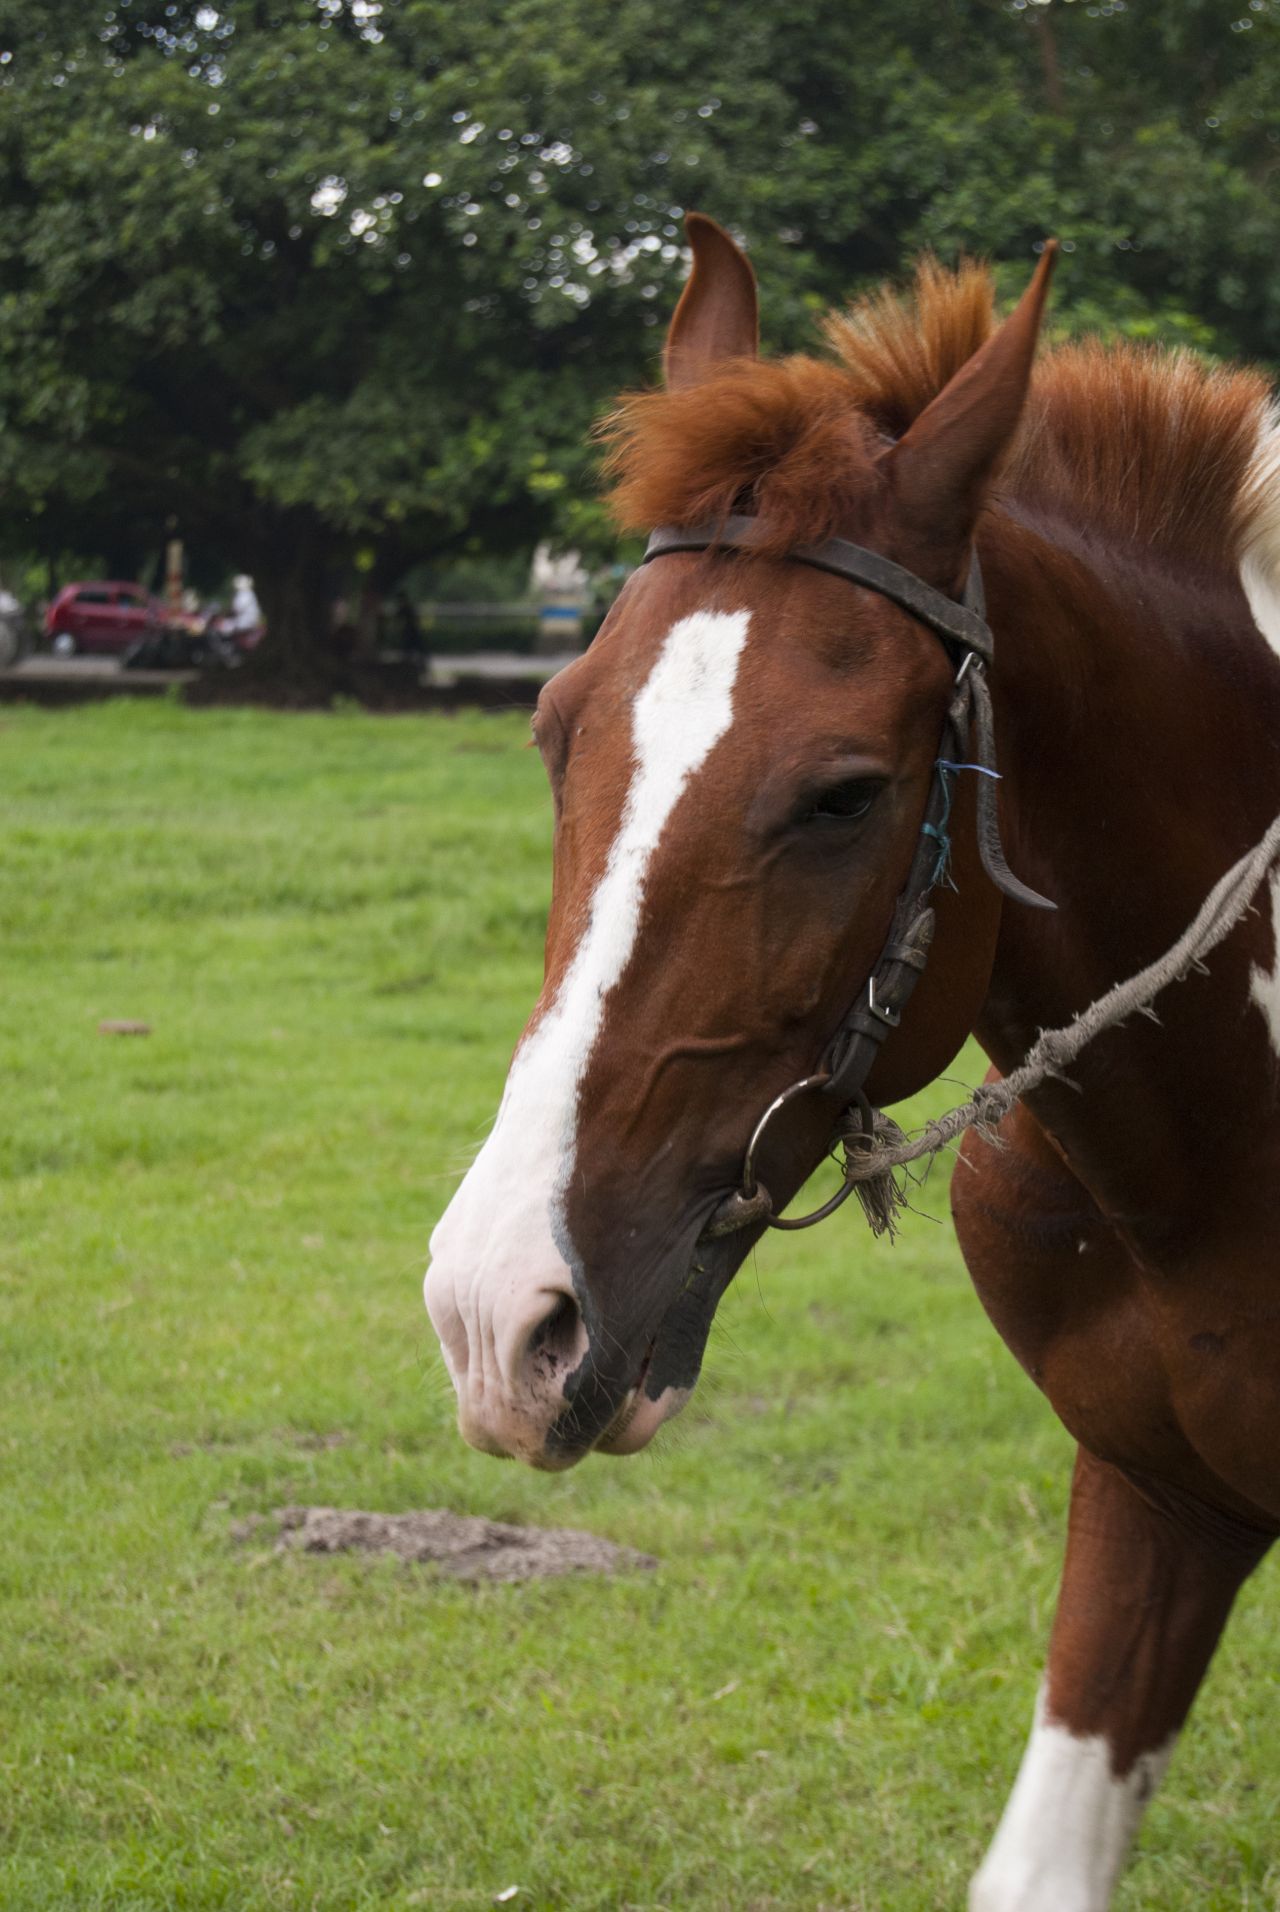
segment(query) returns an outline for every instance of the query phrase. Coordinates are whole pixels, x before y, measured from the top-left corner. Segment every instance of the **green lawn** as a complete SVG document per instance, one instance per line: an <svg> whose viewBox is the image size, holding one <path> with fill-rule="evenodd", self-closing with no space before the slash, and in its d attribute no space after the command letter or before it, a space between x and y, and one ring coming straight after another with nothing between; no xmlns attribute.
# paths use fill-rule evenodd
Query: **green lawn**
<svg viewBox="0 0 1280 1912"><path fill-rule="evenodd" d="M484 1908L516 1884L516 1907L747 1912L752 1908L956 1909L1019 1757L1052 1608L1069 1463L1069 1442L980 1315L945 1222L913 1218L896 1247L874 1244L850 1214L807 1237L769 1240L726 1298L695 1403L651 1452L542 1478L463 1447L420 1297L428 1231L495 1108L508 1053L535 992L548 878L548 805L521 718L225 715L123 703L56 714L0 709L0 1903L4 1908ZM1275 1565L1250 1586L1118 1901L1124 1909L1280 1907ZM324 1560L231 1545L231 1522L294 1499L391 1510L443 1505L503 1519L586 1526L661 1558L655 1574L473 1589L386 1561ZM149 1039L100 1036L105 1017L145 1018ZM946 1212L940 1174L924 1205Z"/></svg>

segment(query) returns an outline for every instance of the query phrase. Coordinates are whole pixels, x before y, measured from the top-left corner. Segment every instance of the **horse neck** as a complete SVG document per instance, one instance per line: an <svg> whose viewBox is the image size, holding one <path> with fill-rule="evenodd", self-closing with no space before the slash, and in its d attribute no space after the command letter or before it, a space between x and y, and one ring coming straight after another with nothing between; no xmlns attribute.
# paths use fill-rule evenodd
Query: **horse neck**
<svg viewBox="0 0 1280 1912"><path fill-rule="evenodd" d="M1115 982L1141 968L1175 941L1221 873L1263 834L1277 807L1276 755L1280 745L1280 664L1253 622L1242 587L1230 570L1181 563L1171 555L1114 546L1076 527L1045 523L1010 511L995 519L981 545L996 644L992 675L1006 851L1016 872L1059 904L1053 915L1005 904L987 1003L977 1026L978 1037L1002 1071L1016 1064L1041 1028L1066 1022ZM1146 1023L1135 1042L1111 1038L1105 1071L1087 1056L1079 1085L1091 1089L1090 1120L1105 1119L1110 1078L1117 1120L1145 1119L1162 1133L1173 1120L1173 1105L1243 1035L1255 1051L1266 1046L1264 1024L1241 1013L1250 1003L1252 963L1272 964L1270 925L1265 908L1214 957L1214 989L1195 978L1161 997L1162 1035ZM1050 1094L1045 1105L1073 1128L1068 1099Z"/></svg>

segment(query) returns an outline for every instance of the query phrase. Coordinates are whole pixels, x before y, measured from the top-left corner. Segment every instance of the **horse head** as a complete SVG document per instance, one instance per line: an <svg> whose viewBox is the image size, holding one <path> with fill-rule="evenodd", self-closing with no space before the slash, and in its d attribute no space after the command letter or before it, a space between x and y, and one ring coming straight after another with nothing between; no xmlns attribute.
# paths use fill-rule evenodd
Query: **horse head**
<svg viewBox="0 0 1280 1912"><path fill-rule="evenodd" d="M738 1182L744 1148L762 1107L790 1083L809 1074L877 963L917 848L957 668L937 634L884 594L787 558L797 545L838 536L893 561L951 598L965 586L977 519L1023 408L1048 277L1048 258L1004 326L949 348L962 361L899 434L859 405L851 379L819 359L759 360L754 274L729 235L696 214L688 220L694 267L668 331L664 390L625 401L613 428L619 516L624 523L706 524L747 512L759 530L751 546L670 554L632 575L591 648L546 686L533 724L555 805L554 874L543 989L516 1050L494 1128L434 1233L425 1295L458 1396L460 1430L476 1447L555 1469L593 1450L633 1453L689 1398L717 1303L764 1224L715 1235L707 1225ZM866 1088L881 1103L912 1093L944 1068L969 1032L988 987L1001 899L978 869L971 808L959 800L952 828L955 888L938 890L936 952L905 1020L880 1050ZM768 1132L762 1172L777 1207L800 1187L830 1144L833 1110L819 1097L798 1097Z"/></svg>

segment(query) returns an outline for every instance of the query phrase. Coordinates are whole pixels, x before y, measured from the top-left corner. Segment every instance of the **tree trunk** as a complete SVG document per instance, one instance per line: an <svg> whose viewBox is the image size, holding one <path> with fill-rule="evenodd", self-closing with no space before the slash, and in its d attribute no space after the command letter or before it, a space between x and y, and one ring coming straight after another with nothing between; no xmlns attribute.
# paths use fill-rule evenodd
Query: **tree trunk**
<svg viewBox="0 0 1280 1912"><path fill-rule="evenodd" d="M1054 29L1047 12L1041 11L1036 19L1045 86L1045 97L1049 111L1058 118L1066 113L1066 103Z"/></svg>
<svg viewBox="0 0 1280 1912"><path fill-rule="evenodd" d="M334 639L331 582L325 560L324 534L318 520L293 518L278 525L278 534L262 542L254 583L264 616L267 634L252 660L255 671L306 690L339 676L342 661Z"/></svg>
<svg viewBox="0 0 1280 1912"><path fill-rule="evenodd" d="M241 547L249 560L266 627L265 638L238 670L205 672L188 691L188 700L204 704L262 703L285 708L327 707L339 695L375 708L404 708L420 701L419 668L412 660L396 670L357 655L356 631L350 622L335 622L336 570L333 538L319 518L308 512L277 513L259 522Z"/></svg>

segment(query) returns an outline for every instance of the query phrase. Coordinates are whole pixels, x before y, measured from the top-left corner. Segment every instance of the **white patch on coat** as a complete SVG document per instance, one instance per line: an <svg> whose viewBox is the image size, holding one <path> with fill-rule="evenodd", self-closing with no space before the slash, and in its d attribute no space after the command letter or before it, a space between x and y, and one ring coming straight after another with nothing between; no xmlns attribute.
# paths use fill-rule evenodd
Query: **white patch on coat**
<svg viewBox="0 0 1280 1912"><path fill-rule="evenodd" d="M495 1417L517 1421L532 1408L549 1420L555 1401L534 1402L520 1373L530 1331L559 1294L573 1292L563 1201L576 1165L579 1089L602 1029L607 1001L630 960L641 926L647 871L678 800L732 722L733 694L751 613L696 612L674 624L631 711L634 768L617 835L589 906L583 933L554 999L516 1053L494 1128L432 1237L425 1298L464 1408L479 1429Z"/></svg>
<svg viewBox="0 0 1280 1912"><path fill-rule="evenodd" d="M1242 488L1246 526L1240 570L1241 582L1256 625L1272 651L1280 657L1280 409L1270 403L1262 407L1255 451Z"/></svg>
<svg viewBox="0 0 1280 1912"><path fill-rule="evenodd" d="M1240 574L1242 585L1258 630L1274 653L1280 656L1280 407L1270 403L1262 407L1255 451L1242 488L1245 528ZM1270 881L1275 947L1271 971L1254 964L1250 974L1250 998L1266 1020L1273 1053L1280 1057L1280 872Z"/></svg>
<svg viewBox="0 0 1280 1912"><path fill-rule="evenodd" d="M1270 878L1273 931L1275 940L1272 970L1267 972L1261 965L1253 965L1250 974L1250 997L1266 1019L1273 1051L1280 1057L1280 870Z"/></svg>
<svg viewBox="0 0 1280 1912"><path fill-rule="evenodd" d="M1012 1792L991 1847L969 1890L969 1912L1105 1912L1144 1810L1162 1778L1173 1749L1173 1736L1163 1747L1140 1756L1131 1770L1119 1778L1113 1771L1108 1743L1103 1736L1078 1736L1048 1718L1043 1688L1037 1702L1032 1733Z"/></svg>
<svg viewBox="0 0 1280 1912"><path fill-rule="evenodd" d="M1240 568L1241 581L1255 624L1271 649L1280 657L1280 582L1275 574L1265 570L1255 553L1250 552L1243 558Z"/></svg>

